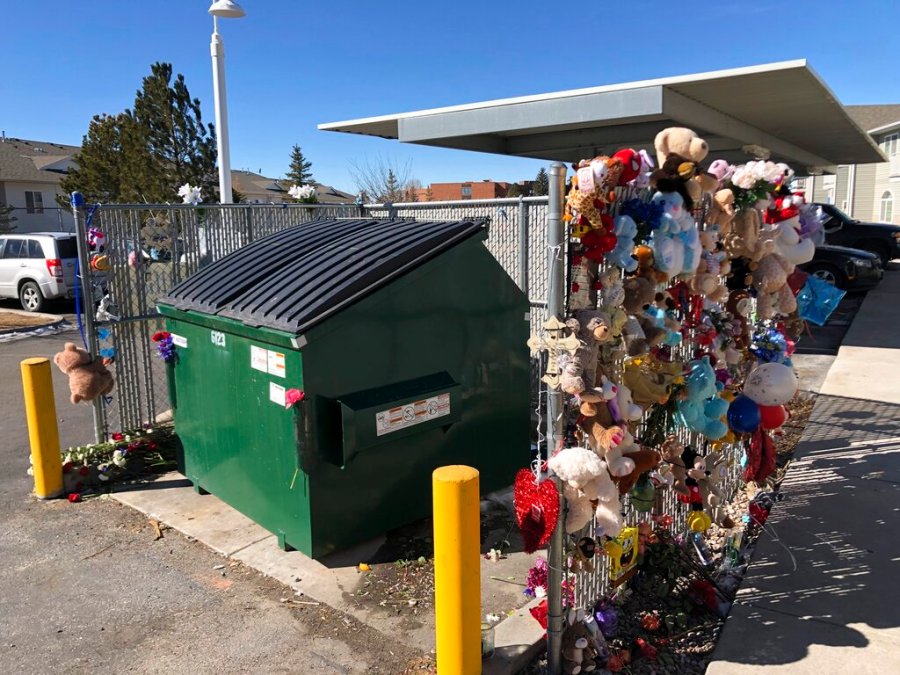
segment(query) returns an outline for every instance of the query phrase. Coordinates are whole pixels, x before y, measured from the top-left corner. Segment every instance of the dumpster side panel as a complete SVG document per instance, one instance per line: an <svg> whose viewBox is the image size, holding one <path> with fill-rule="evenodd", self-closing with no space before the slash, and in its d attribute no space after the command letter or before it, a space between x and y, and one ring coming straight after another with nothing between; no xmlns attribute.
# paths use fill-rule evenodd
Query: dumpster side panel
<svg viewBox="0 0 900 675"><path fill-rule="evenodd" d="M430 514L430 475L435 468L449 464L467 464L479 469L483 494L512 484L516 470L529 461L529 406L528 301L479 240L474 238L449 250L309 332L303 352L311 431L306 450L310 481L314 555L318 556L351 545Z"/></svg>
<svg viewBox="0 0 900 675"><path fill-rule="evenodd" d="M279 536L280 542L290 541L299 550L310 551L309 490L307 476L301 471L297 449L298 411L285 409L284 397L286 389L303 387L301 355L297 352L229 332L229 322L222 321L219 330L191 322L191 312L182 319L167 318L167 328L188 345L177 350L178 360L173 369L177 394L175 427L184 447L186 475L196 487L210 492Z"/></svg>

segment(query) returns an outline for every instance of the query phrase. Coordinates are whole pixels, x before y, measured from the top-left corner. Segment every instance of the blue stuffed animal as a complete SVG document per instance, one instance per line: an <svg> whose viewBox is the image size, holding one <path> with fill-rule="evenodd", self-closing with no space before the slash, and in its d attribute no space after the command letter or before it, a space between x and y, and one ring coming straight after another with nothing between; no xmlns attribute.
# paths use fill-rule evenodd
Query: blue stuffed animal
<svg viewBox="0 0 900 675"><path fill-rule="evenodd" d="M629 215L620 215L615 219L614 226L614 232L617 238L616 246L607 256L608 261L626 272L632 272L636 269L638 264L636 259L631 255L634 248L634 240L638 230L636 223Z"/></svg>
<svg viewBox="0 0 900 675"><path fill-rule="evenodd" d="M710 440L717 440L725 436L728 430L726 424L721 419L727 412L728 402L718 396L721 384L717 382L715 372L711 365L708 356L689 363L690 372L685 379L687 396L678 402L678 413L684 426L705 436Z"/></svg>
<svg viewBox="0 0 900 675"><path fill-rule="evenodd" d="M656 192L650 202L663 210L659 227L652 232L649 243L654 253L655 267L672 278L682 274L691 274L697 269L702 251L696 224L690 212L685 208L683 197L677 192Z"/></svg>

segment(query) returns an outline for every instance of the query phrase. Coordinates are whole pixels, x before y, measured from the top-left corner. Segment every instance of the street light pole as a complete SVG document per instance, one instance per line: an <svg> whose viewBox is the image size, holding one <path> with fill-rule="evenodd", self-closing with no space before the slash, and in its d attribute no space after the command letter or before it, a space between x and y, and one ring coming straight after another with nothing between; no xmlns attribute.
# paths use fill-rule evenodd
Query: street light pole
<svg viewBox="0 0 900 675"><path fill-rule="evenodd" d="M212 63L218 161L220 204L232 204L231 168L228 131L226 92L224 65L224 44L218 31L218 18L239 18L245 16L244 10L236 3L229 0L216 0L208 10L214 20L214 28L211 38L210 48Z"/></svg>

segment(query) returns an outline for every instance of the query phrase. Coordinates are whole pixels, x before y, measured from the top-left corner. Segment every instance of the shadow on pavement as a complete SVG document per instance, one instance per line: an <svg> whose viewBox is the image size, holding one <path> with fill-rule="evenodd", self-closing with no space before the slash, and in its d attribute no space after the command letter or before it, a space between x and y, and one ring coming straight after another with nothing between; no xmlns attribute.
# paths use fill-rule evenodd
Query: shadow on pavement
<svg viewBox="0 0 900 675"><path fill-rule="evenodd" d="M709 673L737 672L734 664L764 665L791 664L805 659L803 672L841 672L839 665L872 667L864 672L896 672L900 659L900 594L896 580L900 565L900 541L894 532L900 510L900 405L829 396L820 396L782 488L784 499L771 513L766 534L761 536L749 571L722 635ZM849 651L819 650L816 645L853 648ZM866 646L866 653L854 651Z"/></svg>

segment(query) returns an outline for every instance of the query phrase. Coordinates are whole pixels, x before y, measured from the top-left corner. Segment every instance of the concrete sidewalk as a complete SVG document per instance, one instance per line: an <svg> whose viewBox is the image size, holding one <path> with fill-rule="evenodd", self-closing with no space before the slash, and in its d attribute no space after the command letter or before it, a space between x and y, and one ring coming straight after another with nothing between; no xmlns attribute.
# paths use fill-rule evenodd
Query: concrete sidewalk
<svg viewBox="0 0 900 675"><path fill-rule="evenodd" d="M900 273L890 272L880 287L869 294L827 375L819 398L782 488L785 499L774 508L707 671L710 675L753 673L900 673L900 594L895 577L900 568L900 543L894 531L900 506L900 316L895 302L900 295Z"/></svg>

